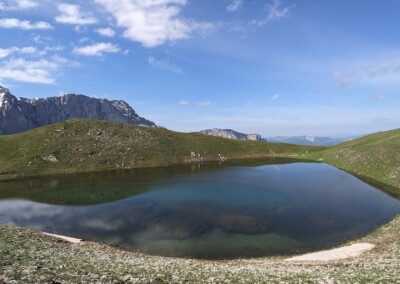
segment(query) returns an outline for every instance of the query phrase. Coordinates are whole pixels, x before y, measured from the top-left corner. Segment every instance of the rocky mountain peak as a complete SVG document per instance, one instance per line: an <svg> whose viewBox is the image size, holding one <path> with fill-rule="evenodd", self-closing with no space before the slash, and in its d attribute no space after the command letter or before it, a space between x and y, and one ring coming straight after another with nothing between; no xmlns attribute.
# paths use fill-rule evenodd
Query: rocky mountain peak
<svg viewBox="0 0 400 284"><path fill-rule="evenodd" d="M9 90L6 88L0 86L0 110L2 113L4 117L5 113L5 110L9 108L11 103L16 100L16 98L10 94Z"/></svg>
<svg viewBox="0 0 400 284"><path fill-rule="evenodd" d="M231 129L226 129L212 128L214 129L209 129L200 131L200 133L208 135L221 137L230 139L239 140L245 140L260 141L264 141L261 136L260 134L246 134L235 131Z"/></svg>
<svg viewBox="0 0 400 284"><path fill-rule="evenodd" d="M87 119L107 120L121 123L144 126L155 127L155 123L137 115L129 104L121 100L109 101L111 100L93 98L78 94L71 93L55 97L30 99L18 98L14 96L5 87L0 87L0 126L0 134L12 134L55 123L61 122L70 119L89 118Z"/></svg>
<svg viewBox="0 0 400 284"><path fill-rule="evenodd" d="M4 94L9 92L9 90L8 89L1 86L0 87L0 94Z"/></svg>
<svg viewBox="0 0 400 284"><path fill-rule="evenodd" d="M10 94L8 89L1 86L0 87L0 105Z"/></svg>

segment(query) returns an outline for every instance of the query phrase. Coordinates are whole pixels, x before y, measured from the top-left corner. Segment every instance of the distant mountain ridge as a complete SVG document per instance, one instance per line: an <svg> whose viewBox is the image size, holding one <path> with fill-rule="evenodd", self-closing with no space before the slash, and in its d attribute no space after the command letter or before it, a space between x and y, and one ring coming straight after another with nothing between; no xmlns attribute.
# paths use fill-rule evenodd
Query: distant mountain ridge
<svg viewBox="0 0 400 284"><path fill-rule="evenodd" d="M276 137L270 137L266 138L267 141L276 143L278 142L292 144L300 145L327 146L331 146L339 144L348 141L352 140L354 138L332 138L328 137L308 136L278 136Z"/></svg>
<svg viewBox="0 0 400 284"><path fill-rule="evenodd" d="M11 94L8 89L0 86L0 135L19 133L25 131L39 127L72 119L85 118L92 119L105 120L134 125L156 127L155 123L139 116L127 102L120 100L112 100L92 98L83 95L71 94L66 94L61 96L37 99L33 99L19 98Z"/></svg>
<svg viewBox="0 0 400 284"><path fill-rule="evenodd" d="M215 128L198 131L203 134L231 139L236 140L244 140L259 141L277 143L283 143L299 145L314 146L331 146L346 142L351 140L355 138L336 138L313 136L281 136L264 138L259 134L246 134L235 131L231 129L224 129Z"/></svg>
<svg viewBox="0 0 400 284"><path fill-rule="evenodd" d="M235 131L231 129L224 129L214 128L212 129L208 129L200 131L200 133L208 135L221 137L236 140L241 140L260 141L264 141L261 136L260 134L246 134Z"/></svg>

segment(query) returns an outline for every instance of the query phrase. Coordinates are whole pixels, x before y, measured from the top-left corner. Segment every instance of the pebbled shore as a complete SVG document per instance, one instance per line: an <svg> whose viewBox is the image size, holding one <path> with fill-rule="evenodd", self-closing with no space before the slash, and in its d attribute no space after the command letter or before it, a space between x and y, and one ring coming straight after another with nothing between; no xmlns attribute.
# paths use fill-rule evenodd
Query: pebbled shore
<svg viewBox="0 0 400 284"><path fill-rule="evenodd" d="M287 262L283 257L233 260L221 261L211 261L150 256L122 250L104 245L89 242L73 243L47 236L38 231L6 225L0 225L0 283L400 283L400 240L398 236L400 229L400 215L391 222L365 237L349 243L349 245L358 242L371 243L377 246L372 250L368 251L357 257L353 258L332 261L316 262Z"/></svg>

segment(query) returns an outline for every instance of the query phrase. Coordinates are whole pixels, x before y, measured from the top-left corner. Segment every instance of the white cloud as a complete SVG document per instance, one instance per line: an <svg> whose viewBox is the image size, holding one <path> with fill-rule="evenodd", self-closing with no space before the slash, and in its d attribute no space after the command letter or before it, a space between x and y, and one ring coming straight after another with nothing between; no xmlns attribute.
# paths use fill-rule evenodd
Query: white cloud
<svg viewBox="0 0 400 284"><path fill-rule="evenodd" d="M262 26L266 24L289 16L290 15L290 11L295 7L293 6L281 7L282 5L282 1L280 0L272 0L270 4L267 4L266 8L267 10L267 16L265 19L259 20L254 20L250 22L250 24L260 26Z"/></svg>
<svg viewBox="0 0 400 284"><path fill-rule="evenodd" d="M2 63L0 66L0 80L10 80L14 81L42 84L52 84L55 82L55 78L59 76L58 72L61 66L67 65L69 62L67 59L56 56L54 56L48 60L44 59L36 60L27 60L23 58L12 59Z"/></svg>
<svg viewBox="0 0 400 284"><path fill-rule="evenodd" d="M187 0L100 0L94 1L102 7L115 18L117 26L121 27L125 29L123 36L133 41L139 42L146 47L155 47L163 44L167 42L188 38L190 33L193 29L188 22L179 18L182 7L187 4Z"/></svg>
<svg viewBox="0 0 400 284"><path fill-rule="evenodd" d="M181 100L180 102L179 100L179 104L185 106L189 105L190 103L189 102L185 100Z"/></svg>
<svg viewBox="0 0 400 284"><path fill-rule="evenodd" d="M81 38L77 41L82 44L83 43L90 41L90 38L86 37L82 38Z"/></svg>
<svg viewBox="0 0 400 284"><path fill-rule="evenodd" d="M57 6L58 9L61 14L54 19L59 23L75 25L88 25L97 23L97 20L92 16L88 14L81 13L81 7L78 5L63 3Z"/></svg>
<svg viewBox="0 0 400 284"><path fill-rule="evenodd" d="M229 4L226 8L229 12L234 12L238 10L243 4L243 0L235 0Z"/></svg>
<svg viewBox="0 0 400 284"><path fill-rule="evenodd" d="M52 37L40 35L34 34L32 34L32 39L35 43L40 44L44 44L46 45L50 43L53 39Z"/></svg>
<svg viewBox="0 0 400 284"><path fill-rule="evenodd" d="M281 96L279 94L275 94L275 95L271 97L271 100L275 100L279 98Z"/></svg>
<svg viewBox="0 0 400 284"><path fill-rule="evenodd" d="M351 85L359 83L374 84L381 84L379 83L388 84L394 82L398 84L400 81L400 58L392 60L363 66L356 67L346 71L342 72L338 72L334 73L334 80L337 87L342 88Z"/></svg>
<svg viewBox="0 0 400 284"><path fill-rule="evenodd" d="M38 5L37 1L29 0L4 0L2 1L0 0L0 11L16 11L25 10L37 7Z"/></svg>
<svg viewBox="0 0 400 284"><path fill-rule="evenodd" d="M14 53L31 54L38 52L36 51L38 50L34 47L30 46L21 48L17 47L3 48L0 48L0 59L3 58L4 58Z"/></svg>
<svg viewBox="0 0 400 284"><path fill-rule="evenodd" d="M101 29L96 29L95 32L96 32L102 36L107 37L114 37L115 35L115 31L113 29L109 28L99 28Z"/></svg>
<svg viewBox="0 0 400 284"><path fill-rule="evenodd" d="M118 46L111 43L106 43L102 42L100 43L96 43L91 45L80 47L74 48L73 51L76 54L86 56L103 56L104 53L115 53L120 51L120 49Z"/></svg>
<svg viewBox="0 0 400 284"><path fill-rule="evenodd" d="M197 106L202 107L207 107L212 105L212 102L210 101L205 101L203 102L199 102L198 101Z"/></svg>
<svg viewBox="0 0 400 284"><path fill-rule="evenodd" d="M148 62L154 69L161 70L165 70L180 74L183 72L182 68L172 63L167 60L157 59L155 57L151 56L148 57Z"/></svg>
<svg viewBox="0 0 400 284"><path fill-rule="evenodd" d="M222 22L216 23L208 22L204 22L190 21L189 20L188 25L190 28L191 32L196 31L197 31L203 34L203 35L207 35L211 32L215 30L217 27L222 26Z"/></svg>
<svg viewBox="0 0 400 284"><path fill-rule="evenodd" d="M32 22L25 20L21 20L14 18L4 18L0 19L0 28L5 28L10 29L15 28L25 30L34 30L36 29L41 30L45 30L52 29L52 27L49 23L42 21L36 22Z"/></svg>
<svg viewBox="0 0 400 284"><path fill-rule="evenodd" d="M32 56L37 57L41 57L49 53L61 51L65 48L61 46L47 46L42 49L39 49L35 47L31 46L26 46L28 47L16 47L4 48L0 48L0 59L2 59L14 54L20 54Z"/></svg>

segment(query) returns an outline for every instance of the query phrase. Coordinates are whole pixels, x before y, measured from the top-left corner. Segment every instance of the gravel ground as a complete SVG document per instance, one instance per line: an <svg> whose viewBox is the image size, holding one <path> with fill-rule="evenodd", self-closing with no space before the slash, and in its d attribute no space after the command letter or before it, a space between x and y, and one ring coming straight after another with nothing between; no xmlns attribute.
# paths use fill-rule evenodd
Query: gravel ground
<svg viewBox="0 0 400 284"><path fill-rule="evenodd" d="M326 262L288 262L282 257L217 261L156 257L122 250L104 245L88 242L74 244L45 235L38 231L6 225L0 225L0 283L400 283L400 215L397 218L368 236L350 243L363 242L374 243L376 247L358 257L342 260Z"/></svg>

